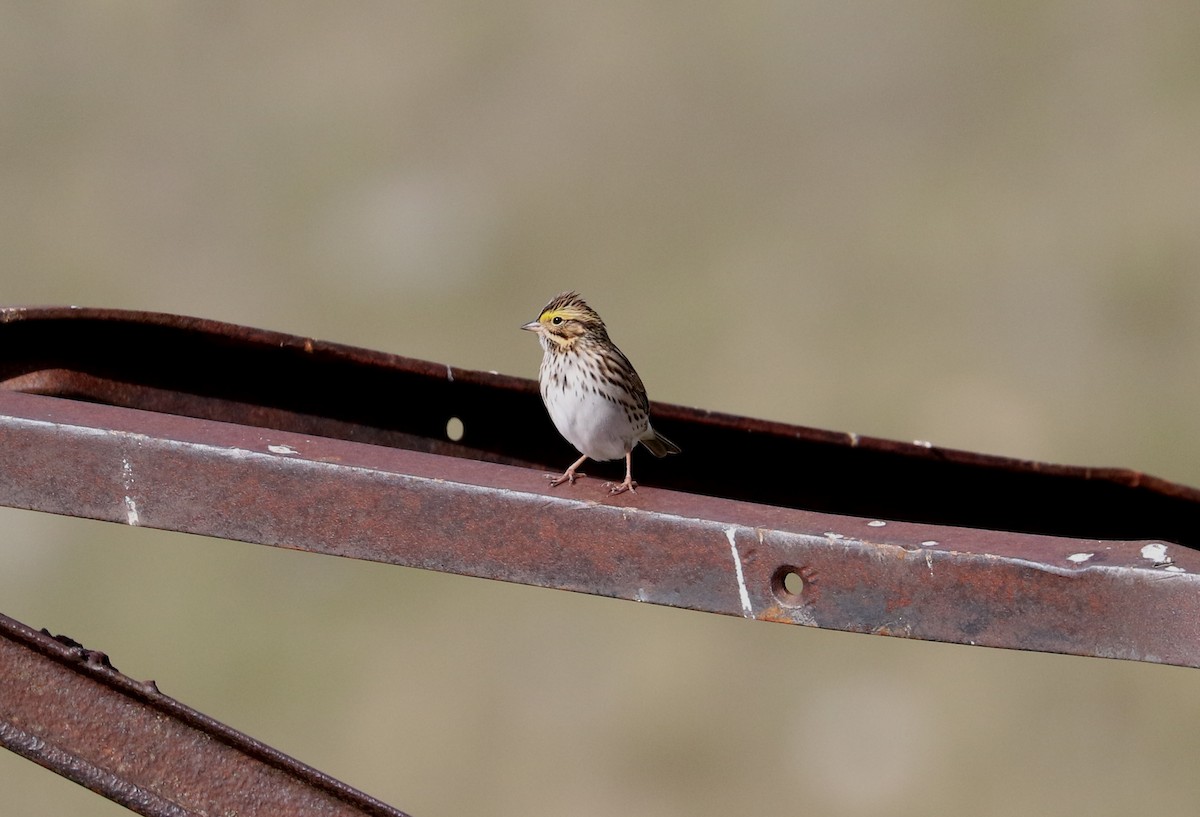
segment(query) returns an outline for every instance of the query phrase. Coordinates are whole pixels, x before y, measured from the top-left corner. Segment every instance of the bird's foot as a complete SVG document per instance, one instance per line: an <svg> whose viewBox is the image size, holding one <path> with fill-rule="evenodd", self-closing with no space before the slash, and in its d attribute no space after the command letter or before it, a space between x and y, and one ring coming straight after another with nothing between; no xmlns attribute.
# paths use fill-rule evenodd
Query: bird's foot
<svg viewBox="0 0 1200 817"><path fill-rule="evenodd" d="M619 483L608 482L604 484L604 487L609 489L609 494L615 496L627 491L635 493L638 483L627 477L623 482Z"/></svg>
<svg viewBox="0 0 1200 817"><path fill-rule="evenodd" d="M561 475L555 476L550 474L544 475L549 482L549 487L556 487L564 482L567 482L572 485L575 483L578 477L582 477L587 475L580 472L579 473L569 470Z"/></svg>

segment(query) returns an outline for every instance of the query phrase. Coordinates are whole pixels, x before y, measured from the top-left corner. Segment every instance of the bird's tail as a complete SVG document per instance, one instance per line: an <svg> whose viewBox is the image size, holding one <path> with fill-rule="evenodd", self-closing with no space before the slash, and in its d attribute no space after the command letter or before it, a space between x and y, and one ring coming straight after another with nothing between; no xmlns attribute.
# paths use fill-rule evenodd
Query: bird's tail
<svg viewBox="0 0 1200 817"><path fill-rule="evenodd" d="M639 441L657 457L664 457L670 454L680 453L680 447L657 432L652 427L648 427L646 436Z"/></svg>

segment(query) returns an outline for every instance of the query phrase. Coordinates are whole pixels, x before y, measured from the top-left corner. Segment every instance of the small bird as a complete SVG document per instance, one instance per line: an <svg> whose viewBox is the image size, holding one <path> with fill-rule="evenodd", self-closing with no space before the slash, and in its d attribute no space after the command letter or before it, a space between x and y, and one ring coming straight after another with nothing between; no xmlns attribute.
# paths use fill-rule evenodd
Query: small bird
<svg viewBox="0 0 1200 817"><path fill-rule="evenodd" d="M679 447L655 431L649 421L649 402L644 385L629 360L610 339L603 320L575 291L557 295L541 311L537 319L520 328L537 333L544 352L539 372L540 391L546 408L557 430L583 455L560 476L548 476L551 488L567 481L573 485L578 475L577 470L588 458L599 461L626 459L626 474L623 483L605 483L612 495L634 490L638 484L631 477L632 450L639 441L657 457L680 452Z"/></svg>

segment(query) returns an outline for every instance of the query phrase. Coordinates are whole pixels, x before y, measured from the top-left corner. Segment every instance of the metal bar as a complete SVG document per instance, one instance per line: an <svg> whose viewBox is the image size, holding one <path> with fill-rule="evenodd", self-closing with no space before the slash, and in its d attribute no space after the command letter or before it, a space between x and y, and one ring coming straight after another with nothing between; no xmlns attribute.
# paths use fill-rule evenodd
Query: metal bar
<svg viewBox="0 0 1200 817"><path fill-rule="evenodd" d="M501 463L560 469L576 455L553 431L531 381L472 371L278 333L177 316L110 310L51 307L0 309L0 387ZM641 483L692 493L835 514L1083 538L1156 539L1200 547L1200 491L1127 470L1081 468L1015 460L755 420L656 403L654 425L683 446L685 454L661 462L646 456L636 464ZM447 440L446 425L451 416L461 419L466 432L459 443Z"/></svg>
<svg viewBox="0 0 1200 817"><path fill-rule="evenodd" d="M138 682L119 673L103 655L64 638L33 630L5 616L0 616L0 745L66 777L138 813L158 817L222 814L259 815L357 815L361 817L404 817L403 813L367 796L162 694L152 682Z"/></svg>
<svg viewBox="0 0 1200 817"><path fill-rule="evenodd" d="M601 493L551 491L527 468L0 390L0 443L9 464L0 476L0 502L13 506L193 533L772 621L933 640L1200 666L1200 552L1161 542L1084 540L822 514L650 488L600 502Z"/></svg>
<svg viewBox="0 0 1200 817"><path fill-rule="evenodd" d="M780 622L953 642L1200 666L1200 492L1128 471L1050 466L655 405L656 425L690 452L665 463L641 460L639 493L612 498L585 486L551 492L531 467L560 466L573 455L548 426L533 383L315 341L188 318L101 310L0 308L0 504ZM0 618L0 743L144 814L241 813L400 814L117 673L101 655ZM446 438L451 416L464 422L461 442Z"/></svg>

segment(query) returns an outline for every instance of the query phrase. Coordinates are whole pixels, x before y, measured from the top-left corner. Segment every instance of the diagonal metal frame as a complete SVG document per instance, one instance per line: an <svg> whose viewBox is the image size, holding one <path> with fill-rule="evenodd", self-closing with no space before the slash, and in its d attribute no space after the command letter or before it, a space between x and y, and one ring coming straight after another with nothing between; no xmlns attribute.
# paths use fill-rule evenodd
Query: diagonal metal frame
<svg viewBox="0 0 1200 817"><path fill-rule="evenodd" d="M406 817L401 812L363 794L162 694L152 682L138 682L119 673L104 655L65 638L37 632L5 616L0 618L0 745L141 814L168 817L221 814L257 815L316 814L340 817Z"/></svg>
<svg viewBox="0 0 1200 817"><path fill-rule="evenodd" d="M1132 472L1051 466L768 423L669 406L654 406L656 425L686 450L668 462L639 461L638 494L609 498L593 483L548 490L538 469L571 456L549 428L532 383L241 327L163 315L51 308L0 310L0 504L772 621L951 642L1200 666L1200 553L1200 493ZM0 683L14 683L12 668L35 662L33 641L10 640L26 657L0 663ZM0 713L10 747L36 738L8 711ZM447 439L449 418L463 421L462 440ZM214 798L224 781L208 781Z"/></svg>

